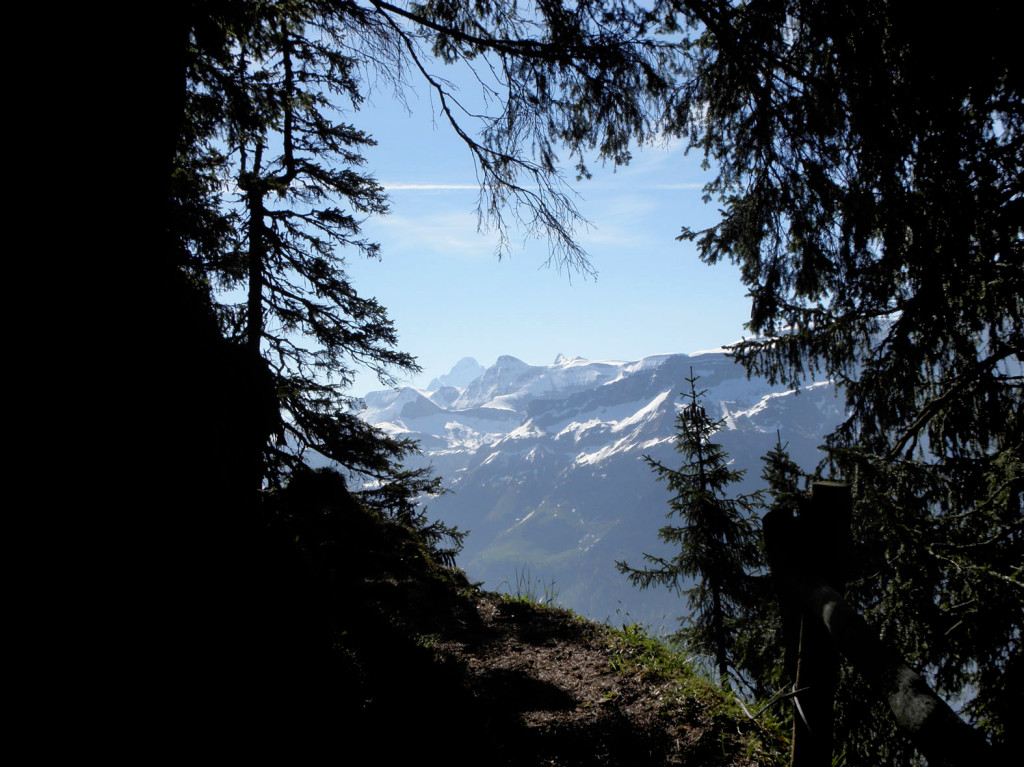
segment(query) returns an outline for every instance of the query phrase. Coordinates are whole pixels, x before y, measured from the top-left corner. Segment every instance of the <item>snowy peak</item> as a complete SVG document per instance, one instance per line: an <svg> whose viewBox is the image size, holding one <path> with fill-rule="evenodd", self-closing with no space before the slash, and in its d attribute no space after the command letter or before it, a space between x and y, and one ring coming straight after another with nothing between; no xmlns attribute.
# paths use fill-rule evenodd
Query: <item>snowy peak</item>
<svg viewBox="0 0 1024 767"><path fill-rule="evenodd" d="M445 387L453 387L464 388L483 373L485 369L477 360L471 357L465 357L455 364L449 373L433 379L427 387L427 391L434 392Z"/></svg>
<svg viewBox="0 0 1024 767"><path fill-rule="evenodd" d="M442 409L419 390L412 387L406 387L396 391L370 393L364 399L368 408L365 412L372 412L375 423L389 423L408 428L421 419L440 413Z"/></svg>
<svg viewBox="0 0 1024 767"><path fill-rule="evenodd" d="M429 466L453 492L430 501L431 514L448 523L473 531L459 560L470 576L496 590L527 563L559 584L564 604L601 621L625 605L633 619L665 625L665 616L678 614L679 602L673 594L639 605L636 591L614 570L613 561L647 553L664 521L668 493L643 460L646 455L666 465L678 465L676 420L691 375L698 376L703 405L711 417L725 421L715 440L726 449L735 467L747 471L741 492L760 489L761 459L776 443L778 429L794 460L809 471L823 458L817 447L844 417L843 401L830 383L813 384L796 393L756 377L748 379L745 370L720 350L692 354L663 354L632 361L596 361L559 354L551 365L534 366L512 356L503 356L464 385L441 385L432 390L407 389L367 394L363 418L390 434L418 440L423 454L410 459L409 468ZM463 367L467 376L476 369L468 363Z"/></svg>
<svg viewBox="0 0 1024 767"><path fill-rule="evenodd" d="M572 364L584 364L589 362L586 358L575 356L570 357L560 353L556 357L553 363L553 366L566 366Z"/></svg>
<svg viewBox="0 0 1024 767"><path fill-rule="evenodd" d="M773 435L781 423L788 422L812 439L821 439L841 417L841 406L831 385L808 387L797 402L795 393L757 378L748 379L744 370L722 352L705 352L698 355L663 354L632 361L594 361L560 354L551 366L532 366L513 356L503 356L463 388L445 385L429 392L412 388L368 394L364 419L390 432L411 435L429 445L442 446L447 455L504 442L521 444L525 437L546 444L546 449L562 454L569 464L592 464L622 453L637 453L672 440L681 393L687 390L686 378L695 374L710 416L724 419L726 430ZM468 358L455 367L472 373L474 361Z"/></svg>
<svg viewBox="0 0 1024 767"><path fill-rule="evenodd" d="M461 408L485 406L525 412L529 402L538 399L563 399L577 392L590 389L619 380L629 373L631 366L643 365L643 361L636 363L613 361L593 361L580 357L569 357L559 354L552 366L532 366L514 357L508 356L499 357L496 363L468 386L452 407Z"/></svg>
<svg viewBox="0 0 1024 767"><path fill-rule="evenodd" d="M458 398L461 394L461 390L453 386L443 386L430 393L429 398L441 408L449 408Z"/></svg>
<svg viewBox="0 0 1024 767"><path fill-rule="evenodd" d="M498 358L494 365L487 369L467 386L462 395L454 404L454 408L461 409L487 405L504 409L513 409L508 403L494 402L498 399L522 389L534 380L545 368L532 366L514 357L505 355Z"/></svg>

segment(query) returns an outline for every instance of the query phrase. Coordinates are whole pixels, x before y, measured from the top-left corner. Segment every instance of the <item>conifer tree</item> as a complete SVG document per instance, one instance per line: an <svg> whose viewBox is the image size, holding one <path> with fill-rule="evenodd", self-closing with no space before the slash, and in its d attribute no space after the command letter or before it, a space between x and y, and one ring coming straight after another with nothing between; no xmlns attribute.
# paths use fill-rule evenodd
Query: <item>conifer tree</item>
<svg viewBox="0 0 1024 767"><path fill-rule="evenodd" d="M742 620L753 600L751 572L761 564L751 513L760 501L759 493L730 496L730 489L745 475L743 471L730 468L728 454L712 439L725 422L711 419L701 403L705 390L696 390L698 378L691 373L683 405L677 417L676 451L683 456L683 465L675 470L647 456L646 460L672 494L668 516L681 522L660 528L658 539L679 548L671 559L645 554L649 566L637 569L619 561L616 568L640 588L663 585L686 597L690 612L677 636L693 650L710 655L720 678L727 681L740 666L737 638Z"/></svg>
<svg viewBox="0 0 1024 767"><path fill-rule="evenodd" d="M777 442L762 459L763 465L761 477L767 485L766 492L772 498L766 510L787 509L795 509L800 499L804 494L800 487L800 482L806 478L800 466L789 456L788 443L784 445L781 440L781 433L777 431Z"/></svg>
<svg viewBox="0 0 1024 767"><path fill-rule="evenodd" d="M359 235L362 218L388 210L383 190L362 167L361 151L374 140L351 124L373 80L392 88L400 101L414 77L432 93L442 116L468 147L481 179L480 225L495 227L507 247L507 211L534 233L548 237L556 263L586 270L590 266L573 236L573 223L581 221L556 163L555 144L562 141L581 159L585 145L618 163L629 159L623 147L628 135L648 132L638 102L648 83L662 87L656 66L664 49L636 37L634 20L548 4L528 11L504 4L468 7L434 2L408 7L379 0L338 4L321 0L284 0L255 3L216 0L185 5L178 14L185 40L183 114L174 151L168 226L172 268L186 270L217 313L224 336L246 352L253 379L270 377L282 418L270 427L280 433L264 445L258 473L288 473L310 449L384 482L411 446L368 427L350 413L354 400L346 391L356 365L370 367L386 385L415 368L415 360L396 348L396 335L383 306L357 293L343 270L346 256L377 257L377 246ZM452 85L431 68L461 60L491 73L480 80L483 99L501 105L493 116L464 111ZM600 89L602 112L593 113L595 87ZM636 117L620 126L615 115Z"/></svg>
<svg viewBox="0 0 1024 767"><path fill-rule="evenodd" d="M831 439L834 465L857 480L855 573L848 596L948 693L970 697L970 713L996 739L1012 739L1014 688L1020 673L1024 375L1024 250L1021 227L1024 74L1009 3L923 25L916 8L886 0L742 2L596 0L461 4L435 0L408 6L383 0L260 2L176 3L185 47L185 118L179 126L166 231L172 241L169 271L185 271L202 290L243 284L252 300L219 311L223 332L240 346L267 330L260 363L273 362L275 404L287 404L284 424L300 442L381 467L397 450L340 413L345 377L324 383L320 358L293 356L294 328L342 339L342 357L360 341L393 353L381 315L369 304L369 337L337 335L319 310L289 296L288 236L306 236L325 220L350 250L363 248L350 220L310 217L294 198L301 152L282 138L301 134L303 114L313 122L331 78L351 105L359 89L354 76L367 68L397 78L416 72L473 154L482 180L481 213L501 229L501 211L510 207L562 246L563 263L585 263L571 236L575 211L561 192L556 151L562 146L585 178L584 156L625 164L632 145L670 135L705 153L717 172L705 191L723 210L718 225L682 236L695 239L705 262L736 262L752 299L751 338L734 349L747 370L796 386L821 373L844 384L852 417ZM427 62L431 53L443 62L488 63L501 81L486 91L497 107L475 133L459 123L457 98ZM307 178L349 202L353 222L380 201L356 159L365 137L350 126L331 138L348 176ZM322 55L304 29L323 34L337 68L319 71L303 57ZM311 227L302 235L285 226L286 210ZM861 738L868 759L873 731ZM237 172L244 147L247 178ZM302 326L306 310L319 326ZM361 296L344 297L359 309Z"/></svg>
<svg viewBox="0 0 1024 767"><path fill-rule="evenodd" d="M225 337L236 342L251 360L263 359L283 416L264 464L264 476L290 470L309 448L345 466L383 478L411 446L372 430L352 413L353 398L345 392L357 364L371 368L386 385L395 373L416 371L414 358L396 349L397 334L382 305L358 294L344 272L345 250L374 258L378 247L360 237L360 218L388 210L382 188L361 170L361 149L373 143L370 137L338 118L357 107L362 98L354 72L356 62L343 51L343 30L336 15L315 15L301 3L256 4L221 29L220 46L204 49L198 40L189 49L187 120L189 129L179 147L180 169L205 169L206 214L222 227L223 237L184 243L192 273L207 280Z"/></svg>
<svg viewBox="0 0 1024 767"><path fill-rule="evenodd" d="M835 477L854 481L854 554L846 597L949 697L967 701L966 713L998 743L1021 738L1010 711L1021 667L1024 470L1024 249L1021 212L1024 168L1024 72L1008 3L997 3L925 26L917 9L904 3L868 0L841 3L784 1L769 3L681 3L683 17L702 22L690 37L693 69L679 113L690 117L692 147L702 149L718 171L705 193L721 204L722 220L701 232L685 230L708 264L727 259L737 265L751 297L751 334L733 353L749 372L797 387L820 376L841 383L851 416L828 440ZM890 726L840 715L850 760L876 764L881 742L898 753ZM860 691L844 688L838 698L867 708ZM951 57L948 40L957 40L957 55Z"/></svg>

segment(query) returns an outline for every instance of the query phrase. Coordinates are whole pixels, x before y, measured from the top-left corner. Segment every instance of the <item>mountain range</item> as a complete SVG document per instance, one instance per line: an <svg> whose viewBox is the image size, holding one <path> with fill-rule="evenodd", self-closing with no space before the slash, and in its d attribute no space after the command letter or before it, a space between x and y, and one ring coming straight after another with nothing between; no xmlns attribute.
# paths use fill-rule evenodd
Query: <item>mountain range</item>
<svg viewBox="0 0 1024 767"><path fill-rule="evenodd" d="M814 383L796 391L750 376L721 350L685 354L664 354L633 361L596 361L559 355L551 366L535 366L505 355L488 368L467 357L424 389L410 387L367 394L362 418L388 433L418 440L423 452L411 465L430 464L452 492L430 500L428 515L471 531L458 562L470 578L495 591L536 591L592 619L621 623L643 622L653 630L674 630L687 605L666 589L636 590L614 569L616 559L640 567L643 553L672 556L656 536L667 520L669 494L643 459L647 455L671 467L683 460L675 451L676 419L689 376L697 376L705 410L724 425L714 439L727 450L735 466L747 472L736 493L761 489L761 458L781 439L793 459L809 472L825 457L818 447L845 415L844 400L830 381Z"/></svg>

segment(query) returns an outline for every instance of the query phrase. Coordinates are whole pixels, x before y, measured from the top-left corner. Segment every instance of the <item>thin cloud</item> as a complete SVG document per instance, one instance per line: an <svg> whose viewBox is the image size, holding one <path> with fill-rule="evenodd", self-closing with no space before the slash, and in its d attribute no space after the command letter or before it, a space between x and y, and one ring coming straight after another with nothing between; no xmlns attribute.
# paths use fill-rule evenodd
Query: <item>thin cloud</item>
<svg viewBox="0 0 1024 767"><path fill-rule="evenodd" d="M498 238L492 233L478 231L476 214L457 212L441 212L424 215L390 215L376 220L364 230L380 241L386 252L398 252L422 254L429 253L444 257L456 257L462 259L492 259Z"/></svg>
<svg viewBox="0 0 1024 767"><path fill-rule="evenodd" d="M386 191L462 191L466 190L477 191L481 188L479 184L421 184L380 182ZM688 182L684 183L638 184L633 187L639 190L647 189L654 190L702 190L705 186L704 182ZM584 190L588 187L592 189L600 189L604 190L616 188L614 184L598 182L594 184L581 184L580 188Z"/></svg>
<svg viewBox="0 0 1024 767"><path fill-rule="evenodd" d="M417 184L395 183L381 183L386 191L397 190L479 190L479 184Z"/></svg>

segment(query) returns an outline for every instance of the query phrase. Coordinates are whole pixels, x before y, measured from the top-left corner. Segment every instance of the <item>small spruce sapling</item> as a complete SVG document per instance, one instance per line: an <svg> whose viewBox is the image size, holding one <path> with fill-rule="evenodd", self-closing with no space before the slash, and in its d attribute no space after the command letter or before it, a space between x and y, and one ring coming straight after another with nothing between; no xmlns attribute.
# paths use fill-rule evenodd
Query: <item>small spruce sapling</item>
<svg viewBox="0 0 1024 767"><path fill-rule="evenodd" d="M727 452L712 440L724 421L711 419L700 402L707 391L696 389L698 378L691 373L683 406L676 419L677 430L676 449L685 459L681 468L672 469L646 455L645 459L672 493L666 517L679 519L680 524L669 524L659 530L658 539L679 547L672 559L643 554L648 566L634 569L624 562L616 562L617 569L642 589L659 584L686 595L690 612L676 636L693 650L710 655L722 681L738 677L738 625L754 602L751 573L761 562L753 520L753 510L760 505L760 493L729 496L729 488L741 480L745 472L731 468Z"/></svg>

